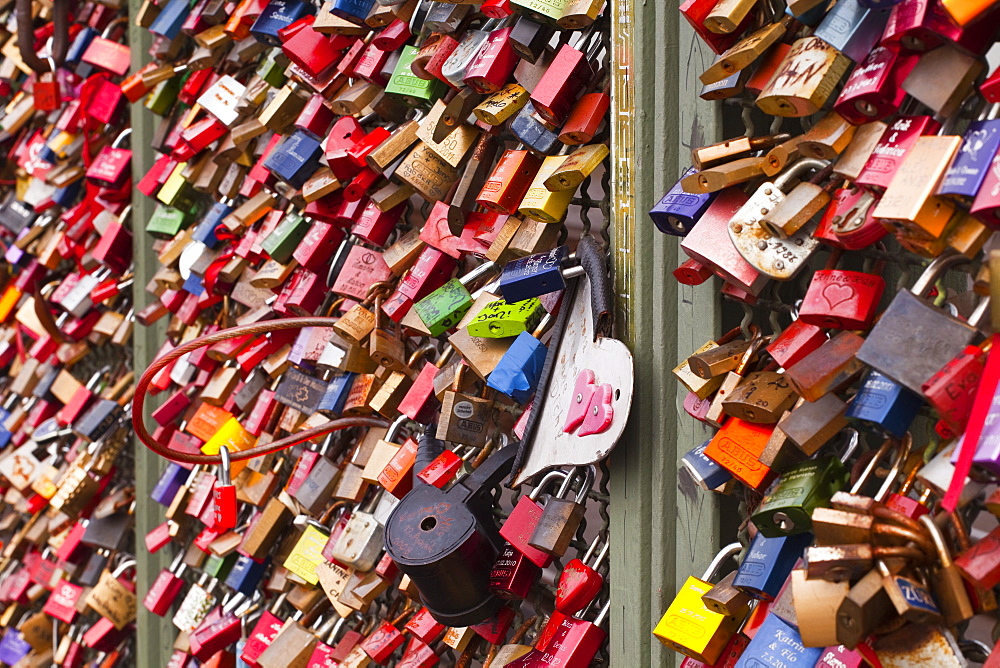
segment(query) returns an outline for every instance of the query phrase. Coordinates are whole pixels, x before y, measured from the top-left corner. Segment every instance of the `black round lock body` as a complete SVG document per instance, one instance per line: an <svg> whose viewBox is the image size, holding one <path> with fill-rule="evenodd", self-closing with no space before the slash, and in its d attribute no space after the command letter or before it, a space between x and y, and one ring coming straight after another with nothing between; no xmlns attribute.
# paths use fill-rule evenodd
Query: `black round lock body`
<svg viewBox="0 0 1000 668"><path fill-rule="evenodd" d="M490 456L481 466L446 492L429 485L417 486L399 502L388 519L385 530L386 550L402 572L409 576L419 591L423 603L437 621L448 626L468 626L484 621L499 610L504 602L489 591L490 572L503 543L489 505L482 503L482 497L510 471L516 448L505 448Z"/></svg>

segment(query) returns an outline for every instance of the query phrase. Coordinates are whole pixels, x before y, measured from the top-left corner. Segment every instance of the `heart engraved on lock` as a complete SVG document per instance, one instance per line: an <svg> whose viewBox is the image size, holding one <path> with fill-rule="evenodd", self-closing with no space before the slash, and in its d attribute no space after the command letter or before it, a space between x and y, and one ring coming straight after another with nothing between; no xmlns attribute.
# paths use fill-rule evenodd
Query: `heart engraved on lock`
<svg viewBox="0 0 1000 668"><path fill-rule="evenodd" d="M821 295L831 309L835 309L838 305L853 299L856 297L856 291L853 286L833 283L825 286L821 292Z"/></svg>

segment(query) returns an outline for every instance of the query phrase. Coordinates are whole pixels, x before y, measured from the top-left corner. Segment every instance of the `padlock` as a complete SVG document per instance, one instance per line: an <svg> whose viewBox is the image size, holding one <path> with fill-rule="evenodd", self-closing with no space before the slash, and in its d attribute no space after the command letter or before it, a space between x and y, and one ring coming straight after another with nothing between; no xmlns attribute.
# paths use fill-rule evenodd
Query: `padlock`
<svg viewBox="0 0 1000 668"><path fill-rule="evenodd" d="M924 401L922 397L916 394L873 369L868 372L859 390L845 413L845 417L873 426L897 438L902 438L911 425Z"/></svg>
<svg viewBox="0 0 1000 668"><path fill-rule="evenodd" d="M784 471L774 486L765 497L752 517L757 530L768 537L776 537L810 531L812 513L818 506L828 504L830 499L848 480L848 470L844 463L853 455L858 443L858 432L850 429L849 442L843 457L830 456L807 460Z"/></svg>
<svg viewBox="0 0 1000 668"><path fill-rule="evenodd" d="M585 513L587 496L597 476L592 467L588 467L583 472L584 476L580 483L580 488L574 500L561 498L571 489L572 484L577 478L578 471L571 471L566 477L554 497L548 500L528 542L529 546L556 557L562 556L565 552L576 533Z"/></svg>
<svg viewBox="0 0 1000 668"><path fill-rule="evenodd" d="M437 426L437 439L470 446L481 447L485 445L490 436L491 427L494 423L494 401L490 395L493 390L484 386L482 396L478 397L463 393L461 389L461 384L467 365L461 364L456 372L452 388L445 393L442 403L440 422Z"/></svg>
<svg viewBox="0 0 1000 668"><path fill-rule="evenodd" d="M902 290L897 294L857 353L857 359L871 366L914 392L919 393L923 384L949 361L957 356L972 339L976 331L974 323L983 316L983 309L968 323L958 321L929 306L921 298L929 292L933 283L944 271L965 261L965 257L956 253L942 255L930 263L912 290ZM916 358L907 358L908 364L903 368L891 363L889 350L896 351L908 349L909 345L920 345L926 353ZM933 324L933 335L922 329ZM931 335L935 344L929 345Z"/></svg>
<svg viewBox="0 0 1000 668"><path fill-rule="evenodd" d="M385 528L375 517L372 513L381 495L376 492L360 509L353 512L344 530L332 551L333 558L342 563L364 571L369 570L374 566L383 547L382 538Z"/></svg>
<svg viewBox="0 0 1000 668"><path fill-rule="evenodd" d="M799 318L804 322L818 326L836 329L864 330L870 327L885 287L885 282L880 273L882 266L876 266L872 273L833 269L831 264L835 265L840 255L835 252L831 256L826 269L814 273L799 310Z"/></svg>
<svg viewBox="0 0 1000 668"><path fill-rule="evenodd" d="M812 226L807 223L784 238L777 237L761 223L786 197L783 191L791 181L809 170L824 170L827 164L823 161L803 157L771 183L767 182L758 187L751 197L737 212L729 222L728 229L732 243L746 261L763 274L777 280L790 280L803 266L818 244L811 238Z"/></svg>
<svg viewBox="0 0 1000 668"><path fill-rule="evenodd" d="M594 556L598 542L595 540L581 559L573 559L566 564L559 579L555 605L558 611L567 615L575 614L591 603L599 592L604 582L604 578L598 571L602 562L609 552L609 543L605 542L600 551Z"/></svg>
<svg viewBox="0 0 1000 668"><path fill-rule="evenodd" d="M725 547L714 559L700 579L689 576L652 633L668 647L684 655L707 664L714 664L720 657L725 647L743 620L711 611L700 598L712 588L712 581L718 578L720 570L729 558L738 555L742 548L737 542Z"/></svg>
<svg viewBox="0 0 1000 668"><path fill-rule="evenodd" d="M150 587L143 600L144 607L151 612L159 616L164 616L170 609L184 585L184 581L181 577L187 566L181 562L184 552L179 552L169 567L162 570Z"/></svg>

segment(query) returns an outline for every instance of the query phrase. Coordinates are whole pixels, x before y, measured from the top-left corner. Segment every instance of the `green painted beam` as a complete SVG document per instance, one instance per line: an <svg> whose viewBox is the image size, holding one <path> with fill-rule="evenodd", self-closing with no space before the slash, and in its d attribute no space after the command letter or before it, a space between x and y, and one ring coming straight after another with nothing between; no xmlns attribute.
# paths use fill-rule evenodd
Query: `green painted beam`
<svg viewBox="0 0 1000 668"><path fill-rule="evenodd" d="M635 355L636 381L630 424L611 461L611 666L666 666L679 664L679 656L656 641L651 632L685 576L702 570L717 548L719 516L715 500L678 477L678 463L685 452L702 441L706 435L682 409L684 396L671 372L676 363L716 334L720 319L716 285L712 282L696 288L679 285L670 274L684 258L676 238L658 233L646 213L688 165L690 148L715 139L719 132L719 106L700 100L698 76L713 60L679 14L675 3L612 1L612 96L612 255L618 304L618 335L626 341Z"/></svg>
<svg viewBox="0 0 1000 668"><path fill-rule="evenodd" d="M163 521L163 508L149 497L166 462L135 440L136 505L135 516L137 572L137 594L140 601L161 570L169 564L176 548L167 547L154 554L149 554L144 545L144 536ZM154 298L143 290L159 266L152 248L152 239L145 234L144 227L153 210L153 202L137 190L133 190L131 219L134 244L135 280L132 288L136 312ZM137 622L137 655L132 665L154 668L166 666L171 654L176 631L168 619L150 613L139 604ZM152 167L154 152L150 145L158 119L140 103L130 106L132 134L131 138L133 182L137 181ZM141 374L155 356L166 337L166 319L148 328L137 324L133 335L134 363L137 376ZM150 60L147 52L151 44L150 33L130 22L129 32L132 60L131 72L135 72ZM134 18L138 13L142 0L129 0L129 15ZM146 405L148 425L148 413L160 403L154 400Z"/></svg>

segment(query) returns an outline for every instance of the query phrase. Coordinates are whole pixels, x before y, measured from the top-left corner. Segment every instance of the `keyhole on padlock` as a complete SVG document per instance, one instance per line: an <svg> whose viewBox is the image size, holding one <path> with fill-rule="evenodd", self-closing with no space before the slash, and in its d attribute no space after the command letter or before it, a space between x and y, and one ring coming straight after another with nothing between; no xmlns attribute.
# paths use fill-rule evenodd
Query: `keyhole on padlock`
<svg viewBox="0 0 1000 668"><path fill-rule="evenodd" d="M774 521L781 530L787 532L792 530L795 528L795 524L787 514L783 512L779 512L774 514Z"/></svg>
<svg viewBox="0 0 1000 668"><path fill-rule="evenodd" d="M431 531L436 527L437 521L435 517L430 516L421 521L420 526L422 530L427 531Z"/></svg>

